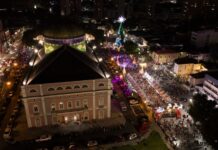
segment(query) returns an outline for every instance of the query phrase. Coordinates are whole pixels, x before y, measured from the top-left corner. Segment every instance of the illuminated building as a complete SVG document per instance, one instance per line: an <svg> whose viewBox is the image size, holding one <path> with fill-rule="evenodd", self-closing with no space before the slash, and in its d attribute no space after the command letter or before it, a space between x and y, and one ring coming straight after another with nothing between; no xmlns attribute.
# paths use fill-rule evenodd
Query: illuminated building
<svg viewBox="0 0 218 150"><path fill-rule="evenodd" d="M24 84L21 88L22 90L21 94L25 109L28 127L38 127L58 124L63 123L88 121L98 119L111 118L111 87L112 89L111 80L108 78L108 74L104 71L99 63L95 61L94 57L82 52L74 49L68 46L63 46L45 56L38 64L33 67L24 80Z"/></svg>

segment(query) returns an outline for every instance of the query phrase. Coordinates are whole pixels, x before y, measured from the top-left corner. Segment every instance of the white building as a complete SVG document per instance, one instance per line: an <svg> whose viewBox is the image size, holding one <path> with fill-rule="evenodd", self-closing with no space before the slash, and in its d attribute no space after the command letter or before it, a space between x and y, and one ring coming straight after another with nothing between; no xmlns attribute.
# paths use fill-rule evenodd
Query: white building
<svg viewBox="0 0 218 150"><path fill-rule="evenodd" d="M209 98L207 99L218 100L218 73L216 72L212 73L209 73L205 75L205 79L203 84L203 88L204 92L208 97Z"/></svg>

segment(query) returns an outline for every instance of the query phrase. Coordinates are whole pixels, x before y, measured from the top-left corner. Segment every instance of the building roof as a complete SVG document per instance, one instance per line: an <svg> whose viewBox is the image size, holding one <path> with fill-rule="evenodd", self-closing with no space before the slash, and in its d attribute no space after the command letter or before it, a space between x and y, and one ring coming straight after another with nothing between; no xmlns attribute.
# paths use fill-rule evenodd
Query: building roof
<svg viewBox="0 0 218 150"><path fill-rule="evenodd" d="M162 50L155 51L155 53L160 54L169 54L180 53L169 49L164 49Z"/></svg>
<svg viewBox="0 0 218 150"><path fill-rule="evenodd" d="M62 46L62 47L49 54L38 63L31 71L29 77L30 81L27 81L27 84L35 84L52 83L65 82L70 81L91 80L97 79L106 77L103 71L97 62L96 62L87 55L84 53L72 48L68 46Z"/></svg>
<svg viewBox="0 0 218 150"><path fill-rule="evenodd" d="M59 23L61 24L55 24L51 25L46 29L44 30L43 34L45 37L61 39L68 39L84 35L85 33L81 28L75 25L69 24L65 23L67 24Z"/></svg>
<svg viewBox="0 0 218 150"><path fill-rule="evenodd" d="M182 57L184 58L179 58L175 60L175 63L180 64L188 64L192 63L197 64L198 62L198 61L192 58L188 57Z"/></svg>

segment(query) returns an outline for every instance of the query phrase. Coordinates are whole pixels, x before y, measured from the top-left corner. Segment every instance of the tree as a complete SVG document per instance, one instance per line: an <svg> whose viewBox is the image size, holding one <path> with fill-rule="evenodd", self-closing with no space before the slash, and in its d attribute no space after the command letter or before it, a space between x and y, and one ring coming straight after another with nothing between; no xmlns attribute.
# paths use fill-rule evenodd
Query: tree
<svg viewBox="0 0 218 150"><path fill-rule="evenodd" d="M138 45L135 43L131 41L127 41L124 43L124 47L126 51L126 52L131 54L132 53L136 53L138 48Z"/></svg>
<svg viewBox="0 0 218 150"><path fill-rule="evenodd" d="M217 125L218 127L218 119L217 121L218 115L218 108L216 108L217 103L214 101L208 100L206 96L207 95L196 94L198 95L194 95L193 100L193 105L192 103L189 110L190 114L196 122L198 121L200 122L199 129L201 132L205 140L210 144L216 149L218 148L218 143L217 139L218 131Z"/></svg>
<svg viewBox="0 0 218 150"><path fill-rule="evenodd" d="M31 46L36 45L38 44L36 40L33 39L39 34L36 30L28 30L26 31L25 31L23 35L22 42L26 44L27 46Z"/></svg>

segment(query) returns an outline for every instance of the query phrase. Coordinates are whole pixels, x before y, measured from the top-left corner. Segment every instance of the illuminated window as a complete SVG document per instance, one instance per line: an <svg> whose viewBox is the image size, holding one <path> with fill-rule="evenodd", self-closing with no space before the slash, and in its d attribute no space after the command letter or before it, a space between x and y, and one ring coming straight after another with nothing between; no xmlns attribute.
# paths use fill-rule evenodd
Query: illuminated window
<svg viewBox="0 0 218 150"><path fill-rule="evenodd" d="M64 105L63 102L60 102L59 104L59 108L60 110L64 109Z"/></svg>

